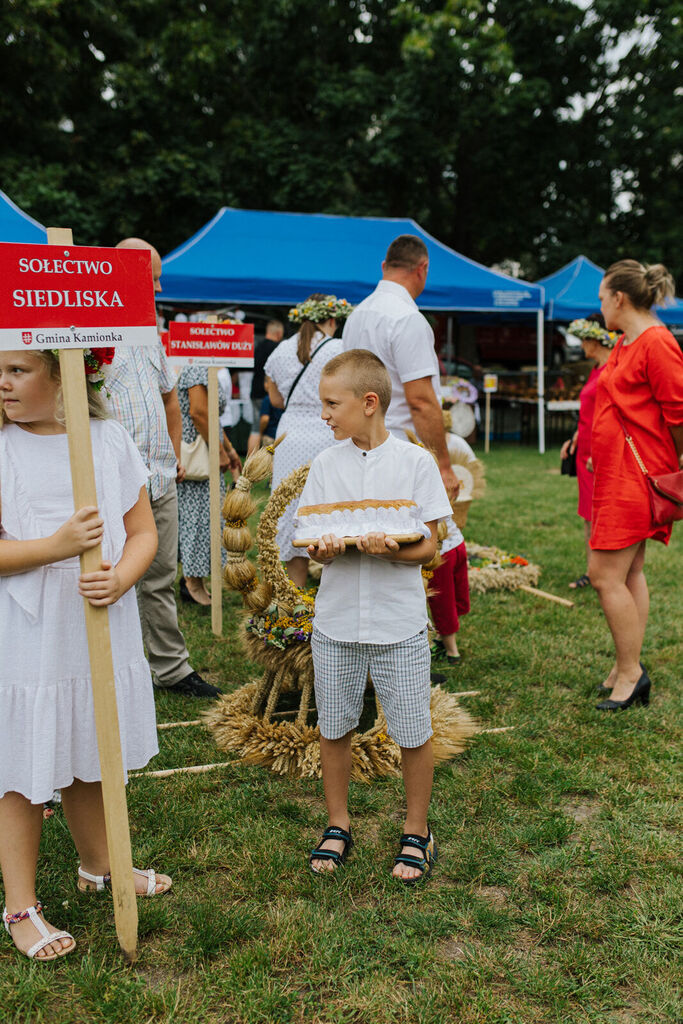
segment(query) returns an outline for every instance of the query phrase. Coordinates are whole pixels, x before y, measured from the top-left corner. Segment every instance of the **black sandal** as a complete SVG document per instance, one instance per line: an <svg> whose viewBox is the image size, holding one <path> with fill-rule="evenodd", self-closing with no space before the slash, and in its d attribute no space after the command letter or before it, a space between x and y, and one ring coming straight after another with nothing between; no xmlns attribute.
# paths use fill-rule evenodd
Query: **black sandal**
<svg viewBox="0 0 683 1024"><path fill-rule="evenodd" d="M404 885L411 885L422 881L430 874L437 857L437 847L431 830L428 825L428 836L424 837L413 834L403 834L400 839L400 849L404 846L412 846L422 851L423 857L414 856L400 852L394 859L394 865L403 864L420 870L421 874L414 878L405 878L393 876Z"/></svg>
<svg viewBox="0 0 683 1024"><path fill-rule="evenodd" d="M569 584L569 589L582 589L591 586L590 578L589 578L588 574L584 574Z"/></svg>
<svg viewBox="0 0 683 1024"><path fill-rule="evenodd" d="M312 850L309 856L309 864L311 872L317 875L328 873L332 874L345 864L347 858L354 844L351 833L337 826L328 826L325 830L318 846ZM326 849L321 849L323 843L330 839L343 841L345 845L342 852ZM329 872L313 868L312 861L317 860L331 860L334 864L333 870Z"/></svg>
<svg viewBox="0 0 683 1024"><path fill-rule="evenodd" d="M441 640L435 640L430 649L432 662L440 663L450 665L457 664L461 659L461 654L453 655L447 652Z"/></svg>

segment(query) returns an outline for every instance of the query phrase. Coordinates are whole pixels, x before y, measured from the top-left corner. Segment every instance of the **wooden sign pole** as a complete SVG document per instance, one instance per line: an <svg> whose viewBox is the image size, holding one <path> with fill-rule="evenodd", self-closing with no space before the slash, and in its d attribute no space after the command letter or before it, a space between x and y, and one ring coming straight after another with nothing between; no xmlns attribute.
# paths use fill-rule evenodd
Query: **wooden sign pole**
<svg viewBox="0 0 683 1024"><path fill-rule="evenodd" d="M211 624L214 635L222 636L222 613L221 510L219 440L221 433L219 417L218 368L210 366L208 370L208 399L209 463L210 546L211 596ZM206 323L218 323L218 317L215 313L206 317Z"/></svg>
<svg viewBox="0 0 683 1024"><path fill-rule="evenodd" d="M109 856L117 937L125 958L131 963L136 959L138 919L132 861L108 615L107 607L94 607L84 598L85 618L91 668L95 721L101 772L105 821ZM61 349L59 355L64 407L69 449L75 509L98 505L92 452L89 421L83 353L82 349ZM101 545L80 555L81 572L90 572L100 570L102 558ZM71 229L48 228L47 244L73 245Z"/></svg>
<svg viewBox="0 0 683 1024"><path fill-rule="evenodd" d="M485 397L485 453L488 453L490 448L490 423L491 401L491 393L487 390Z"/></svg>
<svg viewBox="0 0 683 1024"><path fill-rule="evenodd" d="M211 623L213 633L218 636L222 635L222 616L221 513L220 463L219 456L220 434L218 380L218 367L209 366L208 371L208 407L210 531L211 597Z"/></svg>

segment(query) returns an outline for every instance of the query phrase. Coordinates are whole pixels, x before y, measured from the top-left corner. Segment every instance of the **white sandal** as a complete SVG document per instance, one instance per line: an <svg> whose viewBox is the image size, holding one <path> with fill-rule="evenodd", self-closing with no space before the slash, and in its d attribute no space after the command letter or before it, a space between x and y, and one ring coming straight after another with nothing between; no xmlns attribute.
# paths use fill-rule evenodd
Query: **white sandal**
<svg viewBox="0 0 683 1024"><path fill-rule="evenodd" d="M19 951L29 958L41 961L52 961L60 958L70 953L76 948L73 936L68 932L61 930L49 932L45 923L38 915L42 912L43 906L38 900L35 905L30 907L23 911L15 914L8 914L6 906L3 910L2 918L6 930L16 945L10 930L10 926L28 918L42 937L25 952L16 947ZM63 939L71 940L72 945L58 953L54 952L43 957L36 957L38 953L52 942Z"/></svg>
<svg viewBox="0 0 683 1024"><path fill-rule="evenodd" d="M78 885L79 891L84 892L98 892L111 888L111 875L107 874L102 876L93 875L83 870L79 864L78 871L79 879L90 882L95 883L95 888ZM141 875L147 879L147 889L145 893L137 893L139 897L161 895L169 891L172 883L168 885L158 893L156 889L157 884L165 884L163 883L157 883L157 877L155 871L151 869L146 870L133 868L134 873Z"/></svg>

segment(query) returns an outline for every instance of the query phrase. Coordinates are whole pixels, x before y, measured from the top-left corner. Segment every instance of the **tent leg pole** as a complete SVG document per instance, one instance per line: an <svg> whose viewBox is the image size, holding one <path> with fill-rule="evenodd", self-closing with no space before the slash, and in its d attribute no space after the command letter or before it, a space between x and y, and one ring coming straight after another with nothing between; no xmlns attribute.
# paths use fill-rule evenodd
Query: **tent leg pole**
<svg viewBox="0 0 683 1024"><path fill-rule="evenodd" d="M540 455L545 453L545 389L544 366L544 319L543 310L537 310L537 381L538 403L538 446Z"/></svg>

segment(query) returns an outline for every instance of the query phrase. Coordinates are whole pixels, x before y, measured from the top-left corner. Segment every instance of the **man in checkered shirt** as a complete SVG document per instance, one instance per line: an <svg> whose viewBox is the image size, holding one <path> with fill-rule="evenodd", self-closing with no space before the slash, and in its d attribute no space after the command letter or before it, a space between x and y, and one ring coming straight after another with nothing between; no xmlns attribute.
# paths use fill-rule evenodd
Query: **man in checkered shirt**
<svg viewBox="0 0 683 1024"><path fill-rule="evenodd" d="M159 541L157 553L151 567L136 587L144 641L156 689L184 696L215 699L222 691L207 682L192 668L182 632L179 627L174 586L178 567L178 509L176 483L185 475L179 461L182 425L175 380L160 340L155 347L118 349L107 378L110 410L132 437L150 471L148 488ZM128 238L119 243L117 248L150 249L155 292L161 292L162 260L154 247L142 239Z"/></svg>
<svg viewBox="0 0 683 1024"><path fill-rule="evenodd" d="M387 720L387 731L400 747L408 813L392 875L406 885L427 876L437 853L427 818L433 778L430 707L430 655L427 636L427 611L421 569L436 553L437 523L451 514L450 503L434 458L421 447L395 437L386 428L383 418L391 398L391 380L382 360L366 349L352 349L333 358L324 366L320 386L323 418L339 442L314 458L298 507L371 499L414 501L424 526L422 539L401 546L383 533L370 533L348 546L338 537L327 533L308 547L309 556L324 565L315 608L312 648L324 786L329 822L319 846L311 852L310 865L316 875L341 868L353 844L347 806L352 736L359 722L369 672Z"/></svg>

